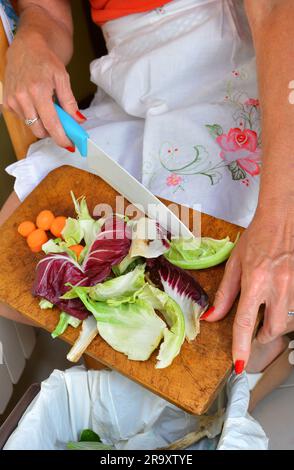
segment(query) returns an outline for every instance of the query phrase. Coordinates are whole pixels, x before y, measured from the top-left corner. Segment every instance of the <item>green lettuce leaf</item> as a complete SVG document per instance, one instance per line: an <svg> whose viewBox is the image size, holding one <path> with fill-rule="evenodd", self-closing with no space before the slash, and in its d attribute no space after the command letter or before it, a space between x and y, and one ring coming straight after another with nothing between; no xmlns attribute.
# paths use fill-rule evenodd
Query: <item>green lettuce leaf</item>
<svg viewBox="0 0 294 470"><path fill-rule="evenodd" d="M70 325L75 328L76 328L81 324L81 320L80 320L76 318L71 315L64 312L60 313L59 321L54 330L51 334L52 338L56 339L55 338L63 334L69 325Z"/></svg>
<svg viewBox="0 0 294 470"><path fill-rule="evenodd" d="M202 269L211 267L220 264L228 259L238 239L238 236L235 242L230 241L229 237L219 240L206 237L194 238L189 239L185 238L172 239L170 249L163 255L168 261L177 266L184 269Z"/></svg>
<svg viewBox="0 0 294 470"><path fill-rule="evenodd" d="M85 197L81 197L80 199L76 199L72 191L71 194L77 216L77 220L81 229L83 233L83 237L85 241L87 247L89 247L97 237L98 233L100 233L102 226L106 220L101 218L98 220L93 219L90 215Z"/></svg>
<svg viewBox="0 0 294 470"><path fill-rule="evenodd" d="M43 251L47 254L52 253L58 253L65 252L70 256L77 261L77 257L75 253L69 249L69 246L79 244L84 239L86 245L78 259L80 265L82 263L90 247L100 231L105 221L105 219L96 220L91 217L87 205L85 197L83 197L79 200L77 200L71 191L71 194L77 215L77 219L71 217L67 218L65 226L62 232L63 239L59 238L53 240L51 239L42 246Z"/></svg>
<svg viewBox="0 0 294 470"><path fill-rule="evenodd" d="M133 302L141 289L145 284L145 280L144 276L145 270L145 264L143 265L138 265L133 271L113 279L108 280L95 286L89 288L88 292L91 299L98 301L106 301L110 305L117 305L124 302Z"/></svg>
<svg viewBox="0 0 294 470"><path fill-rule="evenodd" d="M182 345L185 339L185 321L183 313L179 306L169 295L157 288L147 284L139 295L139 298L143 299L152 305L152 307L160 312L164 318L169 328L164 330L164 340L160 347L159 353L157 357L158 361L156 365L157 369L168 367L179 353Z"/></svg>
<svg viewBox="0 0 294 470"><path fill-rule="evenodd" d="M114 446L107 445L100 442L95 442L91 441L87 442L77 442L71 441L67 443L67 449L70 450L103 450L101 451L108 450L115 450Z"/></svg>
<svg viewBox="0 0 294 470"><path fill-rule="evenodd" d="M101 439L97 433L90 429L85 429L81 431L79 442L101 442Z"/></svg>
<svg viewBox="0 0 294 470"><path fill-rule="evenodd" d="M60 240L61 243L61 239L56 239L57 240L49 239L47 242L42 245L42 249L46 255L52 253L59 253L64 252L64 247L59 245L59 240Z"/></svg>
<svg viewBox="0 0 294 470"><path fill-rule="evenodd" d="M84 232L79 221L79 220L68 217L64 228L62 232L62 236L68 246L74 245L76 244L80 244L80 243L84 237Z"/></svg>
<svg viewBox="0 0 294 470"><path fill-rule="evenodd" d="M134 302L140 290L145 284L144 271L145 273L145 263L137 266L134 270L126 274L103 282L91 287L81 287L79 292L82 290L89 295L90 298L96 301L100 301L108 303L110 305L118 305L125 302ZM76 289L74 288L64 294L61 298L66 300L77 298L78 296Z"/></svg>
<svg viewBox="0 0 294 470"><path fill-rule="evenodd" d="M52 303L45 299L41 299L39 303L39 307L42 309L51 309L55 306Z"/></svg>
<svg viewBox="0 0 294 470"><path fill-rule="evenodd" d="M66 253L73 259L77 262L81 263L81 256L80 256L78 261L77 258L76 253L71 250L68 248L68 244L64 241L59 238L54 240L53 239L49 239L46 243L42 245L42 249L46 255L52 253Z"/></svg>
<svg viewBox="0 0 294 470"><path fill-rule="evenodd" d="M94 316L97 322L98 330L101 337L116 350L125 354L129 359L142 361L147 360L163 339L157 358L156 368L168 367L179 353L185 337L185 325L183 313L177 303L164 292L146 283L137 293L132 303L128 302L115 305L91 299L83 287L74 287L73 289L86 307ZM156 314L156 309L164 316L166 323Z"/></svg>
<svg viewBox="0 0 294 470"><path fill-rule="evenodd" d="M101 337L111 346L117 351L124 353L129 359L141 361L147 360L159 344L163 337L166 325L162 319L156 314L151 304L147 301L138 298L134 303L123 303L117 306L110 305L105 302L98 302L91 299L84 290L83 288L75 287L76 292L86 307L94 316L97 322L98 331Z"/></svg>
<svg viewBox="0 0 294 470"><path fill-rule="evenodd" d="M133 270L138 264L142 264L143 262L143 258L138 256L139 257L131 257L129 253L118 265L112 267L112 270L115 276L120 276L129 272Z"/></svg>

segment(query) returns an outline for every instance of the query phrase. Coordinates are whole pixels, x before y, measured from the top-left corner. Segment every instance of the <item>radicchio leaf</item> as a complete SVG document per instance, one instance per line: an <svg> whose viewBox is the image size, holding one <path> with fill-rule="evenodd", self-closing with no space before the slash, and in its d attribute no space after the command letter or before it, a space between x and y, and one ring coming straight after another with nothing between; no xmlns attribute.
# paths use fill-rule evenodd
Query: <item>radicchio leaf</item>
<svg viewBox="0 0 294 470"><path fill-rule="evenodd" d="M195 279L185 271L173 265L162 256L161 257L147 261L147 266L149 270L149 278L156 286L161 285L163 289L170 297L176 301L182 310L185 320L185 332L187 340L190 341L194 340L200 331L199 319L208 307L208 297L205 291Z"/></svg>
<svg viewBox="0 0 294 470"><path fill-rule="evenodd" d="M116 217L111 217L106 220L101 232L98 235L90 248L88 253L83 263L82 267L87 276L91 281L91 286L101 282L106 279L109 275L113 266L121 262L129 252L131 241L131 234L129 233L129 229L123 219Z"/></svg>
<svg viewBox="0 0 294 470"><path fill-rule="evenodd" d="M79 319L85 319L89 314L79 299L64 300L59 298L71 288L64 284L71 282L74 285L84 286L89 284L89 280L77 263L65 253L49 254L37 264L35 283L33 287L33 295L44 298L65 312Z"/></svg>
<svg viewBox="0 0 294 470"><path fill-rule="evenodd" d="M33 294L47 300L55 305L65 312L77 318L82 319L86 318L88 314L80 299L60 299L71 287L65 285L68 283L74 286L92 286L105 280L109 275L113 266L119 263L124 259L128 252L130 247L130 235L127 227L124 221L118 217L113 218L111 217L105 221L103 228L90 248L87 256L82 266L81 266L66 253L62 253L50 254L38 263L36 277L33 289Z"/></svg>
<svg viewBox="0 0 294 470"><path fill-rule="evenodd" d="M150 258L155 258L161 255L169 250L170 246L169 238L170 234L162 228L156 220L147 218L148 217L142 217L133 225L132 242L130 252L130 257L143 257L147 259Z"/></svg>

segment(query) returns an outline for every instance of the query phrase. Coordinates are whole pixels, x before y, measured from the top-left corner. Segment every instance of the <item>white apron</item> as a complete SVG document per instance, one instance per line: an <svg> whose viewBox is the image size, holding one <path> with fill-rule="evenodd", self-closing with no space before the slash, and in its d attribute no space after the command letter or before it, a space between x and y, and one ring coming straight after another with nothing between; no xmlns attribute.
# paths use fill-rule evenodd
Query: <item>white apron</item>
<svg viewBox="0 0 294 470"><path fill-rule="evenodd" d="M257 93L254 50L242 3L238 0L174 0L163 7L146 13L135 14L106 23L103 28L109 54L91 63L91 78L99 87L92 105L85 113L88 119L84 126L93 138L110 156L118 161L155 194L188 206L201 205L202 211L246 227L250 223L257 204L261 158L260 151L260 123ZM20 198L24 198L49 171L63 164L69 164L87 169L87 160L55 146L49 138L31 146L27 159L9 166L7 171L16 177L15 189Z"/></svg>

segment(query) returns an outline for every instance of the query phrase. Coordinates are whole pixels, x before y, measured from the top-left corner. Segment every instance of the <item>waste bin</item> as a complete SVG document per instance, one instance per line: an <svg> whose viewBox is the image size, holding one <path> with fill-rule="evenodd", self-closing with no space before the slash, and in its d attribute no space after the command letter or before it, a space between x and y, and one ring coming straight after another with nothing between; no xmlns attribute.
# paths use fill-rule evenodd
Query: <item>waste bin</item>
<svg viewBox="0 0 294 470"><path fill-rule="evenodd" d="M99 371L88 371L83 367L78 366L64 371L55 370L41 385L35 384L30 388L0 429L1 446L5 449L59 450L65 449L68 441L78 441L82 429L91 429L99 435L103 443L119 450L152 450L156 449L179 448L179 442L183 447L183 437L185 446L192 450L207 449L265 450L268 446L268 440L260 425L247 413L249 398L249 388L245 373L237 376L233 373L228 382L224 396L217 399L207 416L197 417L187 413L150 392L114 371L105 370Z"/></svg>
<svg viewBox="0 0 294 470"><path fill-rule="evenodd" d="M35 383L30 386L23 396L19 401L13 410L9 415L0 428L0 449L2 449L10 436L17 427L18 423L27 409L30 404L40 391L41 387L39 383Z"/></svg>

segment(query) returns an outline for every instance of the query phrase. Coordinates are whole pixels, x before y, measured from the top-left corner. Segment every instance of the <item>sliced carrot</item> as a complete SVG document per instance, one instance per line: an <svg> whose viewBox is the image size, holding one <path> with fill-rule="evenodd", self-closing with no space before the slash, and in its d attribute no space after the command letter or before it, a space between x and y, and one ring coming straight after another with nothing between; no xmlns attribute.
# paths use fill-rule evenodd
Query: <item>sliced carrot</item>
<svg viewBox="0 0 294 470"><path fill-rule="evenodd" d="M42 210L37 217L36 222L37 227L46 231L46 230L50 230L50 228L55 218L54 214L49 210Z"/></svg>
<svg viewBox="0 0 294 470"><path fill-rule="evenodd" d="M79 259L79 257L84 248L84 246L77 244L78 245L73 245L68 248L73 251L77 256L77 259Z"/></svg>
<svg viewBox="0 0 294 470"><path fill-rule="evenodd" d="M23 221L18 227L18 233L22 236L26 238L30 235L29 234L33 232L36 228L35 224L31 221Z"/></svg>
<svg viewBox="0 0 294 470"><path fill-rule="evenodd" d="M33 253L38 253L42 251L42 245L40 246L32 247L30 248Z"/></svg>
<svg viewBox="0 0 294 470"><path fill-rule="evenodd" d="M52 234L56 237L61 237L61 233L66 223L67 218L63 216L57 216L53 221L50 227L50 230Z"/></svg>
<svg viewBox="0 0 294 470"><path fill-rule="evenodd" d="M30 234L27 238L27 243L30 248L33 252L38 252L42 250L42 245L48 241L48 237L45 231L41 229L37 229L30 233Z"/></svg>

